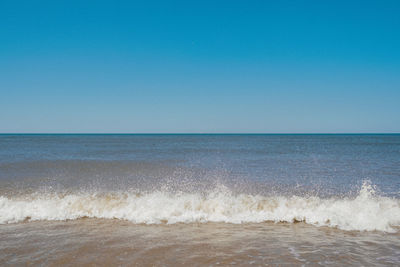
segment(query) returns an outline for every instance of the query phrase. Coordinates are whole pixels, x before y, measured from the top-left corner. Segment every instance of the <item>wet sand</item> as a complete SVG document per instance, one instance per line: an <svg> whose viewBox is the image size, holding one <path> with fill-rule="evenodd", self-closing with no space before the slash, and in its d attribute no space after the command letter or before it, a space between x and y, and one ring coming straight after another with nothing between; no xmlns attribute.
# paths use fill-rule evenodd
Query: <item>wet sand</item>
<svg viewBox="0 0 400 267"><path fill-rule="evenodd" d="M311 265L353 266L368 265L381 266L398 265L400 261L400 233L346 231L325 227L317 227L301 223L288 224L284 223L232 224L226 223L139 225L123 220L89 219L80 219L69 221L42 221L0 225L0 265L40 265L57 266L61 265L102 266L120 265L149 266L184 266L265 265L294 266Z"/></svg>

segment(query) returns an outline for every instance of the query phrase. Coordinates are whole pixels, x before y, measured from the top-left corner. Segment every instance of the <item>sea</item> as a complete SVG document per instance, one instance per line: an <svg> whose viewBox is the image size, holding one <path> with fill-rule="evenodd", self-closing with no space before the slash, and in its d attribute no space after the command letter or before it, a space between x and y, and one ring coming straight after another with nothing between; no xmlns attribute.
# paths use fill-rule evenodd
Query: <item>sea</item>
<svg viewBox="0 0 400 267"><path fill-rule="evenodd" d="M400 134L0 134L0 266L12 266L40 265L51 266L295 266L400 266Z"/></svg>

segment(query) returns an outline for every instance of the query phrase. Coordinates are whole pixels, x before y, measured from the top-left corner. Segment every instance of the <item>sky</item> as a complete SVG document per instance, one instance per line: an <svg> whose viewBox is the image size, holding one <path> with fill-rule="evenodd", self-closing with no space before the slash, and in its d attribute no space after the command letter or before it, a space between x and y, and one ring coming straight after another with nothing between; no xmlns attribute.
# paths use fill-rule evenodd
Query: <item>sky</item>
<svg viewBox="0 0 400 267"><path fill-rule="evenodd" d="M36 1L0 0L0 133L369 133L400 133L400 1L207 1Z"/></svg>

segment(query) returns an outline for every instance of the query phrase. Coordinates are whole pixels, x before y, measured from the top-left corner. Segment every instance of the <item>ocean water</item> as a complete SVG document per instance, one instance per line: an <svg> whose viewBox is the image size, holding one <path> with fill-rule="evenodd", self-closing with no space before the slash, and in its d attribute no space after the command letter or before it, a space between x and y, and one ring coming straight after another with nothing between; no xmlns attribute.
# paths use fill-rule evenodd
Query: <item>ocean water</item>
<svg viewBox="0 0 400 267"><path fill-rule="evenodd" d="M247 265L400 265L400 135L332 135L105 135L2 135L0 137L0 265L40 264L51 265L68 264L92 265Z"/></svg>

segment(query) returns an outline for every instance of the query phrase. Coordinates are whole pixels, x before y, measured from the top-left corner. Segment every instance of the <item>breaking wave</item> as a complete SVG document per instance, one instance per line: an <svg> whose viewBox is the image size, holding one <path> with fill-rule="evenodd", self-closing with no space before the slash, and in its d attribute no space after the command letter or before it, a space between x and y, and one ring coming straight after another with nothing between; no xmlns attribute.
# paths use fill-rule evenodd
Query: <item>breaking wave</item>
<svg viewBox="0 0 400 267"><path fill-rule="evenodd" d="M400 199L377 196L372 185L368 183L364 183L357 196L350 198L326 198L293 196L289 197L283 196L268 197L259 195L240 194L236 195L224 186L220 186L216 189L206 194L184 193L173 193L161 191L140 194L123 192L107 193L74 193L64 194L50 193L41 195L37 194L20 197L10 197L0 196L0 224L42 220L71 220L88 217L93 218L116 219L126 220L139 224L158 224L191 223L198 222L202 223L213 222L231 223L294 222L304 222L311 225L334 227L345 230L397 232L400 222Z"/></svg>

